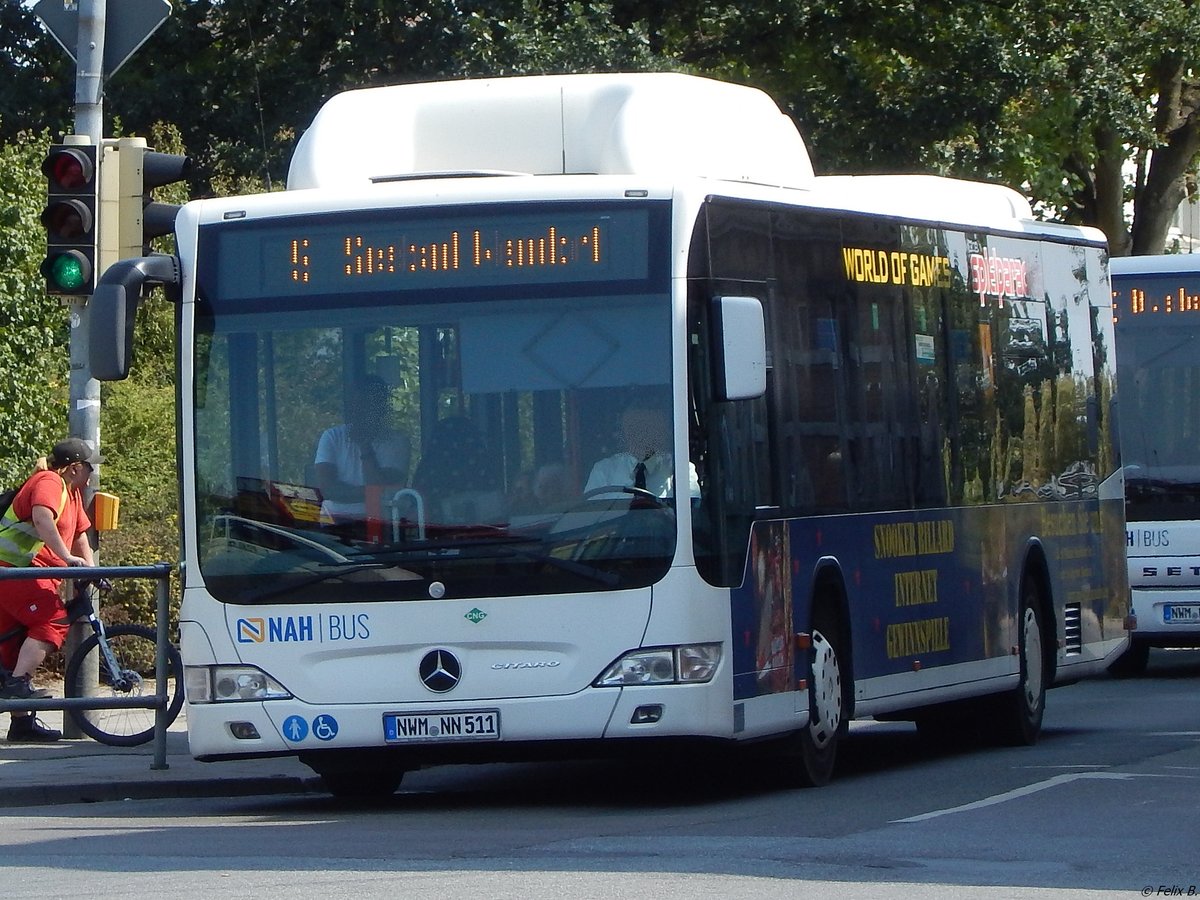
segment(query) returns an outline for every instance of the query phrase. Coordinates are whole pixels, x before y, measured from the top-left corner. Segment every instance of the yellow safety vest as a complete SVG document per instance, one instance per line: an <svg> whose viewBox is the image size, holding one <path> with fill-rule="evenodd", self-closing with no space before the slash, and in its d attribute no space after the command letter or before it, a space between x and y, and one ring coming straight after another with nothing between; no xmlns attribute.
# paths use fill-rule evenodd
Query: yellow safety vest
<svg viewBox="0 0 1200 900"><path fill-rule="evenodd" d="M14 502L0 519L0 561L14 567L24 567L30 565L33 559L44 545L32 521L23 521L17 518ZM56 521L62 515L68 500L68 489L65 479L62 483L62 494L58 510L55 516Z"/></svg>

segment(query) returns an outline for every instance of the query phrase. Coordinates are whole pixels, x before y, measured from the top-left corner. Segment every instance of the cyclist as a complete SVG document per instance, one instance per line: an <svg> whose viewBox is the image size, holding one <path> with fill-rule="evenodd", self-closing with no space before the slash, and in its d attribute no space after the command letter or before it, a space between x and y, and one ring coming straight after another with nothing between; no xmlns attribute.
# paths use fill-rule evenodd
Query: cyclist
<svg viewBox="0 0 1200 900"><path fill-rule="evenodd" d="M91 444L76 437L57 443L32 476L21 486L0 522L0 565L55 567L95 565L87 533L92 524L83 506L82 491L102 458ZM26 627L27 635L18 649L9 642L0 648L0 665L4 673L0 688L0 697L11 699L37 699L49 696L48 691L32 687L32 676L50 651L61 647L69 626L59 591L61 579L48 579L0 581L0 634L20 624ZM13 742L50 742L60 740L61 732L45 725L31 712L13 712L7 739Z"/></svg>

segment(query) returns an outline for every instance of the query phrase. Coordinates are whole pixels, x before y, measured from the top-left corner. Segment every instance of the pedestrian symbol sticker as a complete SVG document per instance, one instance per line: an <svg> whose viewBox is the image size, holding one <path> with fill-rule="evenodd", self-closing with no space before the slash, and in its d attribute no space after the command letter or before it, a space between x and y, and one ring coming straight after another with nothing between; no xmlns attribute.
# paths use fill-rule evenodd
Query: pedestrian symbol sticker
<svg viewBox="0 0 1200 900"><path fill-rule="evenodd" d="M285 738L289 741L294 743L302 741L307 737L309 729L307 721L299 715L291 715L283 722L283 731Z"/></svg>
<svg viewBox="0 0 1200 900"><path fill-rule="evenodd" d="M338 730L338 725L335 719L331 715L323 714L316 717L312 723L313 736L322 741L329 741L336 737Z"/></svg>

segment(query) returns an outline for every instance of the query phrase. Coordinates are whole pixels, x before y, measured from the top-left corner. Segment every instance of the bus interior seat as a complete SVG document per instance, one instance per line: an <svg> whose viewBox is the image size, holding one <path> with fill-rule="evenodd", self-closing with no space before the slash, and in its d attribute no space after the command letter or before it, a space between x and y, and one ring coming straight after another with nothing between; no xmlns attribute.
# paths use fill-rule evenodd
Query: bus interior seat
<svg viewBox="0 0 1200 900"><path fill-rule="evenodd" d="M497 521L503 515L504 497L497 479L485 443L472 422L466 417L456 416L440 420L434 427L432 436L414 473L412 485L426 501L428 519L434 523L457 524Z"/></svg>

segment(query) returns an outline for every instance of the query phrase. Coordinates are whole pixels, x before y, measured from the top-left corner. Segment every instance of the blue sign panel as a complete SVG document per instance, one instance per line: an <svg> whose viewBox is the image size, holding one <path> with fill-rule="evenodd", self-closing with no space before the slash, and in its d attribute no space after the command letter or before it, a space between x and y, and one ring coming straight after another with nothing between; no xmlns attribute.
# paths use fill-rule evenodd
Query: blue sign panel
<svg viewBox="0 0 1200 900"><path fill-rule="evenodd" d="M332 715L323 714L316 717L312 723L313 736L322 741L330 741L334 739L338 732L338 724Z"/></svg>
<svg viewBox="0 0 1200 900"><path fill-rule="evenodd" d="M307 721L303 717L296 715L291 715L283 722L283 734L286 740L293 743L297 743L304 740L307 736L309 730Z"/></svg>

